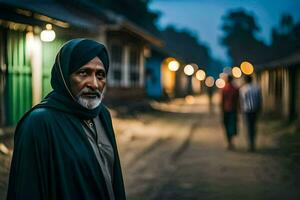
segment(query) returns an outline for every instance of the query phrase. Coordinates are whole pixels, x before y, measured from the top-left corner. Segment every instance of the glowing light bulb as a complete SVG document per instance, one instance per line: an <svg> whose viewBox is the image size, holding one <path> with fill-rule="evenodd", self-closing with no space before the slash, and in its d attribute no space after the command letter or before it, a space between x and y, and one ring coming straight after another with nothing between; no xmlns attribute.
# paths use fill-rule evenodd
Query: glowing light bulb
<svg viewBox="0 0 300 200"><path fill-rule="evenodd" d="M194 69L192 65L186 65L184 68L184 73L189 76L190 76L194 73Z"/></svg>
<svg viewBox="0 0 300 200"><path fill-rule="evenodd" d="M242 74L242 73L239 67L233 67L232 70L232 75L236 78L240 78Z"/></svg>
<svg viewBox="0 0 300 200"><path fill-rule="evenodd" d="M208 87L213 87L214 85L214 81L215 81L213 77L212 76L208 76L205 81L205 85Z"/></svg>
<svg viewBox="0 0 300 200"><path fill-rule="evenodd" d="M243 62L242 62L240 67L242 72L247 75L251 75L253 73L254 69L253 65L249 62L245 61Z"/></svg>
<svg viewBox="0 0 300 200"><path fill-rule="evenodd" d="M206 75L205 71L200 69L196 72L196 77L199 81L203 81L205 79Z"/></svg>
<svg viewBox="0 0 300 200"><path fill-rule="evenodd" d="M52 26L51 24L47 24L46 26L46 30L43 30L40 35L41 40L45 42L50 42L54 40L56 36L55 32L54 31L53 29L52 31Z"/></svg>
<svg viewBox="0 0 300 200"><path fill-rule="evenodd" d="M225 85L225 81L223 79L219 78L220 79L217 79L215 83L218 88L223 88Z"/></svg>
<svg viewBox="0 0 300 200"><path fill-rule="evenodd" d="M179 62L175 60L173 60L168 63L168 67L170 71L177 71L179 68Z"/></svg>

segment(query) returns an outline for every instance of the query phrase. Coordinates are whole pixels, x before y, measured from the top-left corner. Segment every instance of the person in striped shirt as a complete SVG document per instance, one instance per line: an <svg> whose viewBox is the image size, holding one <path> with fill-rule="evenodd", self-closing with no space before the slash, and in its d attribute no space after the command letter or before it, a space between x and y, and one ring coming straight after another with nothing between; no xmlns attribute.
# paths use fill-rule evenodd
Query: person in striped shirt
<svg viewBox="0 0 300 200"><path fill-rule="evenodd" d="M245 122L247 130L249 147L249 151L255 151L255 146L256 128L256 124L258 112L260 111L261 105L261 92L259 87L252 82L252 77L250 76L245 76L244 79L245 83L240 89L240 104L242 113L244 114Z"/></svg>

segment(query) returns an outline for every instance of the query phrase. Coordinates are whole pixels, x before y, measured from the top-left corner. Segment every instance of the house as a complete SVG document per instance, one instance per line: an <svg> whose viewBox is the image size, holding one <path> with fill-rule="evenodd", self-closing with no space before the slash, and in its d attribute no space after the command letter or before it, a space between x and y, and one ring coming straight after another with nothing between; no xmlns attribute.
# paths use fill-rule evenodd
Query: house
<svg viewBox="0 0 300 200"><path fill-rule="evenodd" d="M300 51L287 57L283 58L258 66L256 75L257 79L262 91L263 101L263 112L273 114L287 121L290 121L299 118L300 104L300 79L298 78L300 74Z"/></svg>
<svg viewBox="0 0 300 200"><path fill-rule="evenodd" d="M152 47L151 50L151 56L149 55L147 56L150 57L146 59L145 82L145 86L147 97L149 97L155 99L161 99L165 97L165 94L162 82L163 82L162 77L162 65L164 61L168 56L168 54L162 51L158 48Z"/></svg>
<svg viewBox="0 0 300 200"><path fill-rule="evenodd" d="M110 11L103 10L99 7L87 1L62 1L46 0L42 2L38 1L14 1L0 0L0 62L1 66L0 81L0 125L14 125L24 113L31 107L36 104L51 90L50 81L50 73L57 52L63 43L72 38L82 37L87 38L92 38L105 44L108 48L110 56L110 69L108 83L109 90L107 92L106 99L110 101L118 101L145 97L144 85L145 63L145 50L149 44L160 45L161 41L156 38L146 31L124 18ZM41 32L47 24L51 24L56 34L55 40L51 42L42 42L39 36Z"/></svg>
<svg viewBox="0 0 300 200"><path fill-rule="evenodd" d="M108 89L106 93L106 100L120 103L122 101L140 100L146 97L145 85L146 67L146 58L151 54L150 44L158 47L162 46L162 42L147 31L130 22L124 18L108 12L107 15L113 23L106 25L105 32L106 44L109 50L111 60L110 67L110 71L108 75Z"/></svg>

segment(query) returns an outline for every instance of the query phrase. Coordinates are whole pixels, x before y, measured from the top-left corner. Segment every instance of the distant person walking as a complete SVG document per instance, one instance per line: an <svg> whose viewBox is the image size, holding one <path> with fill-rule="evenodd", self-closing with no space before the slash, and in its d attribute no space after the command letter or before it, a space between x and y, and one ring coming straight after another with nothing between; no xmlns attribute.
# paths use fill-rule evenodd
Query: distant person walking
<svg viewBox="0 0 300 200"><path fill-rule="evenodd" d="M230 150L234 149L234 145L233 144L232 139L237 133L237 114L239 103L239 91L237 87L233 84L233 77L230 75L228 75L227 80L225 86L222 90L222 94L221 107L223 114L223 121L226 135L228 144L228 149Z"/></svg>
<svg viewBox="0 0 300 200"><path fill-rule="evenodd" d="M256 129L256 125L257 115L261 107L261 92L258 86L254 85L252 82L252 77L250 76L245 76L244 78L245 84L241 87L240 92L240 94L241 108L244 115L247 130L249 147L249 151L255 151L255 145Z"/></svg>
<svg viewBox="0 0 300 200"><path fill-rule="evenodd" d="M214 92L212 87L207 87L207 92L209 103L209 113L212 114L213 112L213 94Z"/></svg>

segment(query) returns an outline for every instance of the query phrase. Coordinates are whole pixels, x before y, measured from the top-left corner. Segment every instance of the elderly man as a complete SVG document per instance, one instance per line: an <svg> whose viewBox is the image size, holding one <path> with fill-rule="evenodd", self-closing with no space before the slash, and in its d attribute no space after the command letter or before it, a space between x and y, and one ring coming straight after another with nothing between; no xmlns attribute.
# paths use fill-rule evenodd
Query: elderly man
<svg viewBox="0 0 300 200"><path fill-rule="evenodd" d="M78 199L82 200L105 199L126 199L120 163L110 115L106 107L101 103L103 96L109 64L108 54L104 46L92 40L86 39L75 39L66 43L59 51L52 69L51 80L53 91L48 94L42 102L25 114L18 124L15 133L14 150L9 180L7 199L58 199L71 200Z"/></svg>

